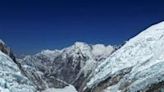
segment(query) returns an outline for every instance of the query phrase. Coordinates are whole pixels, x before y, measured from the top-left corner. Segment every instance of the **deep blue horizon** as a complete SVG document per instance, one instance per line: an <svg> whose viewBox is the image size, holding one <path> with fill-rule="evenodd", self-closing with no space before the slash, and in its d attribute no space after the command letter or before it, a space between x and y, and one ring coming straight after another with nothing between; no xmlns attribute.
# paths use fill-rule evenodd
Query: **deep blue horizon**
<svg viewBox="0 0 164 92"><path fill-rule="evenodd" d="M107 45L109 44L113 45L117 45L123 43L129 39L145 29L153 24L155 24L164 20L164 9L163 0L136 0L130 1L126 0L122 1L114 0L82 0L62 0L56 1L50 0L46 1L40 0L27 0L29 1L21 0L14 1L12 0L5 0L0 2L0 39L4 40L14 51L15 53L20 54L33 54L42 50L43 49L60 49L71 45L77 41L85 42L91 44L95 44L99 43Z"/></svg>

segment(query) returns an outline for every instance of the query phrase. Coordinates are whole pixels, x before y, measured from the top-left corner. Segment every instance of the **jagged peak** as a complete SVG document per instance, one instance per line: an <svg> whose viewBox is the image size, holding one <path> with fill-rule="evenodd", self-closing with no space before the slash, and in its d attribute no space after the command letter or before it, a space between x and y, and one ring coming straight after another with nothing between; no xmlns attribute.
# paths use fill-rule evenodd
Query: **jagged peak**
<svg viewBox="0 0 164 92"><path fill-rule="evenodd" d="M73 44L76 45L83 45L88 43L77 41Z"/></svg>
<svg viewBox="0 0 164 92"><path fill-rule="evenodd" d="M74 44L66 48L62 49L62 52L65 53L69 53L70 55L74 55L76 53L80 53L78 52L85 54L83 53L88 54L89 54L89 52L91 48L87 43L81 42L75 42Z"/></svg>
<svg viewBox="0 0 164 92"><path fill-rule="evenodd" d="M76 42L75 41L74 46L79 47L85 46L88 45L87 43L83 42Z"/></svg>
<svg viewBox="0 0 164 92"><path fill-rule="evenodd" d="M88 48L90 46L86 43L82 42L75 42L74 44L68 47L61 49L62 50L56 49L52 50L48 49L43 50L35 55L46 54L53 54L59 52L60 53L65 52L69 52L75 50L75 49L82 50L85 48Z"/></svg>
<svg viewBox="0 0 164 92"><path fill-rule="evenodd" d="M88 56L86 57L92 58L96 60L98 59L98 60L102 58L105 58L111 54L115 49L116 48L111 45L97 44L88 44L84 42L75 42L74 44L68 47L61 49L62 50L56 49L52 50L48 49L43 50L40 52L34 55L35 56L44 56L48 58L53 57L55 57L59 55L63 55L63 57L66 57L67 55L75 57L84 56ZM51 58L52 60L55 58Z"/></svg>
<svg viewBox="0 0 164 92"><path fill-rule="evenodd" d="M86 50L90 49L90 47L87 43L83 42L76 42L71 46L73 50L74 49L83 50L88 49Z"/></svg>

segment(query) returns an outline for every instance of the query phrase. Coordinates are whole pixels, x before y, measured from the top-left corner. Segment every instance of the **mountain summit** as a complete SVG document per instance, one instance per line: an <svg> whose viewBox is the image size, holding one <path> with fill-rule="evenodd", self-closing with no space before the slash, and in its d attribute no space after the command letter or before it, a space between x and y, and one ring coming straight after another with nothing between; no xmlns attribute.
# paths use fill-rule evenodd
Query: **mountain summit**
<svg viewBox="0 0 164 92"><path fill-rule="evenodd" d="M86 43L80 42L76 42L75 44L69 47L65 48L61 50L44 50L39 53L38 53L35 55L30 56L26 56L25 58L19 60L30 79L34 81L34 82L38 87L38 89L42 90L47 88L62 88L69 85L69 84L74 85L77 89L82 85L86 83L86 81L85 81L87 78L101 61L105 60L108 57L115 51L115 48L109 45L110 46L106 46L101 44L94 45L90 45Z"/></svg>

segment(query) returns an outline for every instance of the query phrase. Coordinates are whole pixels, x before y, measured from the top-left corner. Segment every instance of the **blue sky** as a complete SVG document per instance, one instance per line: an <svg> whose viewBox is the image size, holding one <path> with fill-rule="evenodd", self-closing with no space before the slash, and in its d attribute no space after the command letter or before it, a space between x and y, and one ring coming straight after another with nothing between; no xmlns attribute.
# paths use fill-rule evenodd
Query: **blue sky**
<svg viewBox="0 0 164 92"><path fill-rule="evenodd" d="M153 24L164 20L164 0L130 0L132 1L126 0L10 0L0 0L0 38L4 40L17 54L32 54L38 52L43 49L56 49L54 48L60 49L68 46L72 44L77 41L81 41L86 42L90 44L95 44L97 43L117 45L122 43L130 38L134 36L146 28Z"/></svg>

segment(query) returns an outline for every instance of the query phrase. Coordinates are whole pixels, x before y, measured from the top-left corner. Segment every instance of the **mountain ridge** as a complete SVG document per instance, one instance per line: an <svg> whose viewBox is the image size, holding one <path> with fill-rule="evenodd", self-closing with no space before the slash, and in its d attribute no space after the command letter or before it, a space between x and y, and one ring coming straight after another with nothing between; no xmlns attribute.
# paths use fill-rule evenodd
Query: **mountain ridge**
<svg viewBox="0 0 164 92"><path fill-rule="evenodd" d="M31 67L31 69L36 69L32 71L37 71L40 73L38 74L37 72L34 74L42 79L42 82L40 81L36 82L37 85L38 83L42 84L42 86L38 88L44 88L40 90L42 90L46 88L46 85L51 88L52 87L62 88L70 84L74 85L76 88L83 83L83 81L92 71L97 65L99 63L106 58L112 53L114 52L115 48L111 46L112 45L106 46L101 44L93 45L88 45L87 43L81 42L75 42L75 44L66 48L59 50L42 50L41 52L34 55L27 56L24 58L19 60L22 65L24 68L29 67L27 68ZM54 81L50 81L48 80L52 78L53 80L55 79L56 84L52 83L50 83ZM29 69L24 69L28 72ZM30 76L32 75L31 73Z"/></svg>
<svg viewBox="0 0 164 92"><path fill-rule="evenodd" d="M164 34L164 22L162 22L147 28L147 29L128 41L127 43L114 53L102 63L98 66L94 73L95 73L92 78L87 84L87 86L92 88L92 86L94 90L99 90L96 88L102 87L106 87L103 89L101 89L101 91L108 88L108 91L114 92L118 91L119 92L134 92L141 91L145 92L154 87L154 83L158 84L159 83L163 80L162 75L162 70L161 70L163 63L164 63L162 59L163 55L163 50ZM160 86L159 89L155 88L151 90L160 90ZM156 69L160 70L157 73ZM157 65L161 63L162 65ZM97 92L101 92L99 91L94 91ZM154 79L154 81L152 80L150 79ZM143 78L142 79L142 80L139 79ZM139 77L134 77L137 76ZM162 91L162 86L161 89Z"/></svg>
<svg viewBox="0 0 164 92"><path fill-rule="evenodd" d="M97 44L93 45L82 42L76 42L71 46L64 48L60 50L44 50L34 55L28 55L21 59L16 59L10 48L9 49L1 39L0 42L0 60L3 64L5 56L3 54L13 60L5 61L15 63L17 70L23 73L21 76L28 77L27 81L32 83L26 87L32 87L34 92L36 90L43 92L48 92L52 90L62 90L64 91L68 89L72 90L80 92L139 92L161 92L164 88L163 83L164 85L164 77L163 79L164 71L164 46L164 22L161 22L150 27L146 29L125 43L122 47L118 49L110 45L106 46L102 44ZM0 84L0 89L5 90L2 89ZM3 52L1 56L1 51Z"/></svg>

